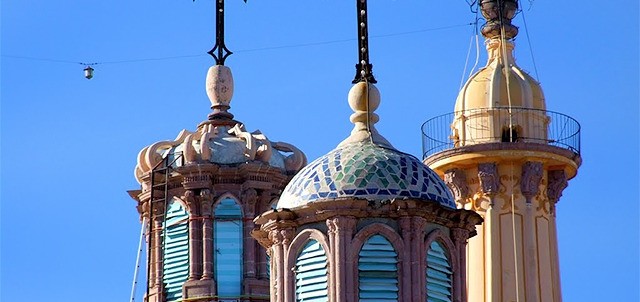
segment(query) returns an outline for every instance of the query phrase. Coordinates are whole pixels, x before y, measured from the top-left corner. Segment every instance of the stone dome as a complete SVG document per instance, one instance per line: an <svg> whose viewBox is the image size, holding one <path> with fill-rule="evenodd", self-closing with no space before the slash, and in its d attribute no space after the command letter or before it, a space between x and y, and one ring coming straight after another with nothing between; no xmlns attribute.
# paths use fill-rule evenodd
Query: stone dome
<svg viewBox="0 0 640 302"><path fill-rule="evenodd" d="M458 96L456 101L455 108L456 112L467 110L502 107L520 107L524 108L546 110L545 98L540 85L534 78L515 64L515 60L512 54L514 46L512 42L507 41L505 45L505 49L502 48L502 43L500 39L488 39L486 45L489 56L487 65L470 77L463 87ZM504 75L504 65L506 61L509 73L509 82ZM510 92L511 98L507 97Z"/></svg>
<svg viewBox="0 0 640 302"><path fill-rule="evenodd" d="M243 124L233 119L233 115L228 112L233 91L233 79L229 68L222 65L215 65L209 69L206 82L207 92L211 102L213 111L209 116L209 120L202 122L194 132L183 129L174 140L157 142L144 148L139 152L137 164L135 170L135 178L142 184L142 177L153 169L163 158L176 159L172 166L178 166L196 163L212 163L220 165L235 165L255 161L259 161L288 173L294 173L306 165L306 157L301 151L291 144L270 141L264 134L259 131L248 132Z"/></svg>
<svg viewBox="0 0 640 302"><path fill-rule="evenodd" d="M380 99L378 89L371 83L361 82L354 85L349 94L349 104L355 113L351 115L351 120L355 125L351 135L330 152L314 161L298 172L284 190L277 204L277 208L296 208L316 201L346 198L356 198L372 200L380 200L398 198L409 198L437 202L441 205L455 209L455 204L449 190L439 176L414 156L396 150L373 126L379 117L372 111L378 107Z"/></svg>

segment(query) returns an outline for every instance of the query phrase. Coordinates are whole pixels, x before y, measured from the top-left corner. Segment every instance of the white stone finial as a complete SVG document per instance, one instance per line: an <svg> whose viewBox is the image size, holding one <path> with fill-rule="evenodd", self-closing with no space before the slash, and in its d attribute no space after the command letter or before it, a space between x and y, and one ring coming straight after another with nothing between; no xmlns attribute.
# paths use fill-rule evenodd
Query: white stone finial
<svg viewBox="0 0 640 302"><path fill-rule="evenodd" d="M229 67L222 65L215 65L210 67L207 74L206 83L206 91L211 103L211 108L215 111L212 115L216 116L217 115L232 118L233 116L226 111L230 108L230 103L233 95L234 87L234 83L231 71Z"/></svg>
<svg viewBox="0 0 640 302"><path fill-rule="evenodd" d="M357 82L350 90L348 96L348 102L351 108L354 112L350 117L350 121L355 125L349 137L338 145L341 146L350 143L371 140L375 143L393 148L389 142L377 132L374 126L379 120L378 115L374 113L380 103L380 92L374 84L366 82Z"/></svg>

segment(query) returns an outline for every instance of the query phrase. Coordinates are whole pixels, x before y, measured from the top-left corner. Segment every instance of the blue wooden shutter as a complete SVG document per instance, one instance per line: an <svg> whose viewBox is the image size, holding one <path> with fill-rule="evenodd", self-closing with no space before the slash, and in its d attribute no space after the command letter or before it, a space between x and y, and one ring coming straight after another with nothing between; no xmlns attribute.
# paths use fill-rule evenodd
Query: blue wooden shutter
<svg viewBox="0 0 640 302"><path fill-rule="evenodd" d="M430 246L427 252L427 273L426 271L427 279L427 302L451 302L452 292L452 273L450 264L446 253L441 244L436 241L433 241Z"/></svg>
<svg viewBox="0 0 640 302"><path fill-rule="evenodd" d="M328 301L327 259L325 251L319 243L315 240L310 240L303 248L297 257L295 270L296 274L296 301L313 302L321 302Z"/></svg>
<svg viewBox="0 0 640 302"><path fill-rule="evenodd" d="M188 229L188 214L179 201L172 201L167 210L166 223L164 227L166 232L165 237L165 246L163 272L163 281L165 285L166 301L174 301L182 299L182 285L187 279L189 271Z"/></svg>
<svg viewBox="0 0 640 302"><path fill-rule="evenodd" d="M396 251L388 240L380 235L373 235L364 244L359 254L358 265L359 301L398 301L399 298L398 293L399 289L398 284L398 260Z"/></svg>
<svg viewBox="0 0 640 302"><path fill-rule="evenodd" d="M217 292L219 297L224 298L237 298L242 295L243 257L243 233L242 212L238 203L234 199L228 198L221 201L214 210L214 248L215 276L217 284Z"/></svg>

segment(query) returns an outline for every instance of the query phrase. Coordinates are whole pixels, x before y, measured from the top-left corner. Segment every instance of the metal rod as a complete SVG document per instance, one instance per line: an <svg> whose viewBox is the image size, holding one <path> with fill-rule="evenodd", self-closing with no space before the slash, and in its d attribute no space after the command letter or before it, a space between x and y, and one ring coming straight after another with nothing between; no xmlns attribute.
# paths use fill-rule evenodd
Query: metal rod
<svg viewBox="0 0 640 302"><path fill-rule="evenodd" d="M372 83L377 83L372 73L372 69L373 67L369 60L368 33L368 17L367 0L356 0L357 14L358 49L358 62L356 65L356 74L352 83L356 83L364 81Z"/></svg>
<svg viewBox="0 0 640 302"><path fill-rule="evenodd" d="M210 51L206 52L213 57L217 65L223 65L227 57L233 53L225 46L224 40L224 0L216 0L216 7L215 5L216 12L216 43Z"/></svg>
<svg viewBox="0 0 640 302"><path fill-rule="evenodd" d="M142 246L145 234L147 220L146 222L146 217L143 217L139 243L137 256L136 258L136 262L133 279L130 302L131 301L132 302L135 300L135 294L137 286L137 282L140 265L140 261L142 250Z"/></svg>

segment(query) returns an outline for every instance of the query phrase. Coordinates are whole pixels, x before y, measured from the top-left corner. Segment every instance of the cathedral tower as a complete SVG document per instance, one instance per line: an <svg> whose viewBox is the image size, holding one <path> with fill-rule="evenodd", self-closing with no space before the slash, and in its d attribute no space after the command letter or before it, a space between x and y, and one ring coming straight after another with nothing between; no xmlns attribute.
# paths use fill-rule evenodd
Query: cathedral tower
<svg viewBox="0 0 640 302"><path fill-rule="evenodd" d="M482 30L488 54L488 64L470 77L460 92L455 104L455 112L428 120L423 126L423 140L424 162L441 176L452 191L458 207L476 211L484 218L484 223L477 227L478 236L470 239L467 249L467 278L468 294L471 301L501 302L506 301L561 301L560 281L556 227L556 205L568 180L574 177L581 163L580 150L579 124L569 116L547 110L544 96L539 83L517 66L513 55L514 41L519 29L510 23L518 9L518 0L481 0L479 5L486 22Z"/></svg>
<svg viewBox="0 0 640 302"><path fill-rule="evenodd" d="M271 208L292 176L306 164L306 156L291 144L270 141L261 131L249 132L229 111L234 85L231 70L223 63L230 53L224 44L223 25L224 1L216 0L217 27L216 46L209 52L217 62L209 69L206 80L206 89L213 111L194 131L182 130L174 140L156 142L140 151L134 175L141 185L141 189L128 192L137 201L142 223L147 226L147 290L144 301L153 302L190 301L269 301L269 269L265 251L250 235L255 214Z"/></svg>
<svg viewBox="0 0 640 302"><path fill-rule="evenodd" d="M376 87L368 54L367 0L356 0L358 16L358 49L359 57L354 84L348 95L349 105L354 112L349 119L354 125L351 134L334 149L303 168L286 187L275 208L255 218L257 226L252 235L267 249L270 256L271 302L316 301L467 301L464 284L465 250L467 239L475 234L475 225L481 223L481 217L472 211L456 208L451 194L437 174L428 168L413 156L395 149L374 127L379 118L375 112L380 102L380 94Z"/></svg>

